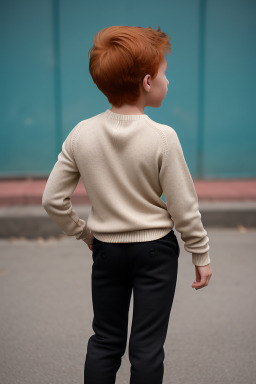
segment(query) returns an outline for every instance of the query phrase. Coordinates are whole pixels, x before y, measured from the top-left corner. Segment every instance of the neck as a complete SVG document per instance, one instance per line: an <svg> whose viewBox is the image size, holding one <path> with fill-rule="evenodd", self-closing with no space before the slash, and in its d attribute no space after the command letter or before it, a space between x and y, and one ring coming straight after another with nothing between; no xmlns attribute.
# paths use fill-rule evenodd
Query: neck
<svg viewBox="0 0 256 384"><path fill-rule="evenodd" d="M144 114L144 107L139 105L134 105L124 104L120 107L118 107L112 106L111 111L115 113L131 115L137 115Z"/></svg>

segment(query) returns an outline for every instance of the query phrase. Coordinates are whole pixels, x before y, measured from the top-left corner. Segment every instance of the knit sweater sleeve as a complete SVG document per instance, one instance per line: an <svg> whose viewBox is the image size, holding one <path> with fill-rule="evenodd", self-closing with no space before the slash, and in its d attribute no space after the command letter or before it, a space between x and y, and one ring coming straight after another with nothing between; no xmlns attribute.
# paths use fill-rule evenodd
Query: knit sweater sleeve
<svg viewBox="0 0 256 384"><path fill-rule="evenodd" d="M187 166L179 139L174 129L170 128L164 135L164 153L159 175L161 185L166 200L167 208L174 222L176 230L181 234L181 237L184 242L184 247L186 251L192 253L192 262L194 265L203 266L210 263L209 250L209 239L201 221L201 215L199 211L198 198L191 175Z"/></svg>
<svg viewBox="0 0 256 384"><path fill-rule="evenodd" d="M74 209L73 209L70 198L76 187L80 178L80 174L76 164L73 152L73 140L78 124L69 134L63 144L61 153L58 155L58 159L53 168L50 174L45 187L42 198L42 205L50 217L62 230L67 236L75 236L77 240L81 239L88 244L90 244L93 238L93 234L87 226L87 223L79 217Z"/></svg>

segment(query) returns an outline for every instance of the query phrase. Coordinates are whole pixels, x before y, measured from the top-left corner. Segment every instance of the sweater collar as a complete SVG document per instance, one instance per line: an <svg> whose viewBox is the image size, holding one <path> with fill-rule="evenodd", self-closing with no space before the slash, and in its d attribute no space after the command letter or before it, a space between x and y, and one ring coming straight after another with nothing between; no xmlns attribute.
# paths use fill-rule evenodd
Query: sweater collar
<svg viewBox="0 0 256 384"><path fill-rule="evenodd" d="M120 114L112 112L110 109L107 109L105 112L107 116L117 120L136 120L143 119L149 116L145 115L147 114L140 114L136 115Z"/></svg>

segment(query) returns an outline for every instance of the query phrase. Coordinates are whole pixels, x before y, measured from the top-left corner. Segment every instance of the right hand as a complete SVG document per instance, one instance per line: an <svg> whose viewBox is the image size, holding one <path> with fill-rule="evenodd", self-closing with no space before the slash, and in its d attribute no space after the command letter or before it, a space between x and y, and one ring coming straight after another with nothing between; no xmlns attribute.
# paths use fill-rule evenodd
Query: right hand
<svg viewBox="0 0 256 384"><path fill-rule="evenodd" d="M197 290L202 288L208 285L211 277L212 276L212 272L210 264L209 264L205 266L195 266L196 277L196 281L193 282L192 287L193 288L194 288Z"/></svg>
<svg viewBox="0 0 256 384"><path fill-rule="evenodd" d="M93 251L93 241L94 237L90 240L89 244L87 241L86 244L87 244L89 249L92 251Z"/></svg>

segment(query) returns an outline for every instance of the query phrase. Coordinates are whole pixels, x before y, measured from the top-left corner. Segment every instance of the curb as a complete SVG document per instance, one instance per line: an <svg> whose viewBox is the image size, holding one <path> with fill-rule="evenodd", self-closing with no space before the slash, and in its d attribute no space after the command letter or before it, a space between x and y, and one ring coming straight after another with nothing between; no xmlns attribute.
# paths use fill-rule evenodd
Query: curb
<svg viewBox="0 0 256 384"><path fill-rule="evenodd" d="M0 238L24 237L29 239L38 238L61 237L66 236L49 217L42 206L38 205L21 206L17 205L8 207L0 207ZM256 228L256 201L232 201L228 202L222 201L204 201L199 203L199 208L202 218L203 225L206 227L228 227L232 228L237 227L241 227ZM73 204L73 208L83 220L87 220L91 207L90 205L77 205Z"/></svg>

